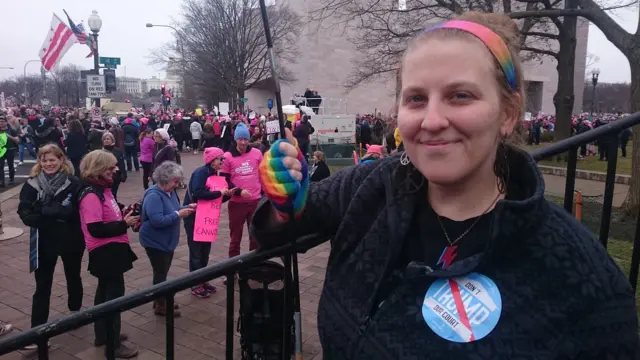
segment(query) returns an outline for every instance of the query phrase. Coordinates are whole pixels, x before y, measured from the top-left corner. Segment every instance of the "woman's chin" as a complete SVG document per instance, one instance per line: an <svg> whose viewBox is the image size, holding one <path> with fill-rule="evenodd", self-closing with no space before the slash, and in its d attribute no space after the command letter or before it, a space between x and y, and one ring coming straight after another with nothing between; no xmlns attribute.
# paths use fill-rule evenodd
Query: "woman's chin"
<svg viewBox="0 0 640 360"><path fill-rule="evenodd" d="M453 185L459 182L462 176L459 172L454 169L451 169L451 163L446 164L436 164L438 165L430 164L429 169L425 169L425 171L421 171L425 177L430 183L441 186L448 186Z"/></svg>

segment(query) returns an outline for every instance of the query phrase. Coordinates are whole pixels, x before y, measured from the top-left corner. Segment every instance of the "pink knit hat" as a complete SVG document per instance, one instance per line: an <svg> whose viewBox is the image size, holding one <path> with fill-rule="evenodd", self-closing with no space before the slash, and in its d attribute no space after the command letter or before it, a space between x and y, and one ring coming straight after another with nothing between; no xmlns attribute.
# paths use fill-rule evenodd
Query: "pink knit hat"
<svg viewBox="0 0 640 360"><path fill-rule="evenodd" d="M368 145L367 148L367 153L376 154L380 156L382 159L383 155L383 146L381 145Z"/></svg>
<svg viewBox="0 0 640 360"><path fill-rule="evenodd" d="M204 162L207 166L208 165L214 161L215 159L220 157L224 155L224 151L221 149L217 147L208 147L204 149L204 154L203 156Z"/></svg>

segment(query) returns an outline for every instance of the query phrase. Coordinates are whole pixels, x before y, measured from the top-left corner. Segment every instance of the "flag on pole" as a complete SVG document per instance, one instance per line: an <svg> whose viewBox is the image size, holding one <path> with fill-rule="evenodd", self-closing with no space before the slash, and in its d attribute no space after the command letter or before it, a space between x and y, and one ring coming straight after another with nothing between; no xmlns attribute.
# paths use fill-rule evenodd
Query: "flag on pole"
<svg viewBox="0 0 640 360"><path fill-rule="evenodd" d="M50 28L42 46L41 46L39 54L43 67L48 71L55 67L73 44L77 43L77 38L74 36L72 31L57 15L53 14Z"/></svg>
<svg viewBox="0 0 640 360"><path fill-rule="evenodd" d="M92 37L85 32L84 27L82 23L76 25L70 18L70 17L64 8L63 10L68 20L69 26L78 40L78 43L85 44L89 47L91 51L86 57L87 59L93 55L95 48L95 43Z"/></svg>

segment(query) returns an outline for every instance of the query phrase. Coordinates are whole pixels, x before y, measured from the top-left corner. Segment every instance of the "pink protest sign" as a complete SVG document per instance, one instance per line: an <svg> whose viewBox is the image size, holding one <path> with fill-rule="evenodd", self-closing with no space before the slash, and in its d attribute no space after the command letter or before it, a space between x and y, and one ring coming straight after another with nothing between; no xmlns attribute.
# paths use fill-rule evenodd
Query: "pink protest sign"
<svg viewBox="0 0 640 360"><path fill-rule="evenodd" d="M194 230L194 241L203 242L214 242L216 241L219 224L220 213L222 204L222 197L212 200L200 200L197 202L197 206ZM220 176L211 176L207 179L206 186L212 191L220 191L228 187L227 183L225 178Z"/></svg>

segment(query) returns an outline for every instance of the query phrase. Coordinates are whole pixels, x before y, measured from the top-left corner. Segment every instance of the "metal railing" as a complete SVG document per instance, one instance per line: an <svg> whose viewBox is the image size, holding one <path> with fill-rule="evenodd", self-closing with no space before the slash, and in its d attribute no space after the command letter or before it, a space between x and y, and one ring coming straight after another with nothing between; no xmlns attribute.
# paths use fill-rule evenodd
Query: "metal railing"
<svg viewBox="0 0 640 360"><path fill-rule="evenodd" d="M49 359L47 343L48 339L104 318L109 322L110 316L162 298L166 299L166 359L175 360L175 341L173 309L174 295L195 285L223 276L227 276L226 323L226 358L232 360L234 353L234 296L234 274L272 258L290 255L291 253L316 246L328 239L312 235L297 239L296 244L289 243L273 249L253 251L228 259L207 267L102 304L66 317L61 318L12 336L4 338L0 341L0 356L20 349L34 343L38 345L38 359L43 360ZM609 137L610 154L617 154L619 133L626 128L640 123L640 112L584 133L534 151L530 154L537 160L568 153L567 174L564 201L564 208L568 211L572 212L578 149L581 145ZM602 213L602 221L599 238L606 248L611 219L613 193L617 156L609 156ZM636 227L629 279L635 291L638 276L638 269L640 261L640 228ZM107 359L114 359L113 339L115 335L112 330L107 336ZM284 358L292 358L288 347L284 346ZM285 306L291 306L291 301L285 300ZM285 292L288 285L285 281Z"/></svg>

